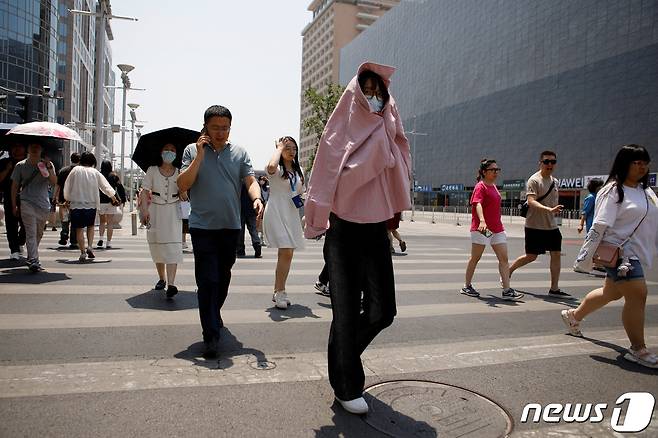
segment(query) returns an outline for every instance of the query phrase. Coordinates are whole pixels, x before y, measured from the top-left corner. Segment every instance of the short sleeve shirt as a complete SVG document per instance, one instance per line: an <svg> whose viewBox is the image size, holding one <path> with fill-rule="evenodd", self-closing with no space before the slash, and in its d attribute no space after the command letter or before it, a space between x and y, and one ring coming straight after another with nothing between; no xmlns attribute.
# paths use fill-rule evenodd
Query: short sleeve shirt
<svg viewBox="0 0 658 438"><path fill-rule="evenodd" d="M42 176L36 165L33 165L26 159L17 163L14 169L11 177L12 181L16 182L21 188L20 193L20 203L28 202L35 207L43 209L50 209L50 203L48 191L50 183L47 177ZM33 173L36 176L32 177ZM23 185L29 183L25 186Z"/></svg>
<svg viewBox="0 0 658 438"><path fill-rule="evenodd" d="M589 232L593 222L594 214L594 209L596 196L591 193L584 199L583 204L582 213L585 218L586 232Z"/></svg>
<svg viewBox="0 0 658 438"><path fill-rule="evenodd" d="M211 146L205 145L204 159L199 168L197 178L189 191L191 210L189 220L189 227L203 229L241 229L240 212L240 193L244 178L254 174L250 158L245 149L232 143L227 143L223 149L217 152ZM183 154L181 172L189 167L196 155L196 145L192 144L187 146Z"/></svg>
<svg viewBox="0 0 658 438"><path fill-rule="evenodd" d="M475 204L480 203L482 207L485 221L489 230L494 233L499 233L505 231L501 219L501 196L495 184L490 186L481 181L476 184L471 198L472 210L472 218L471 231L477 231L480 221L476 211Z"/></svg>
<svg viewBox="0 0 658 438"><path fill-rule="evenodd" d="M546 178L542 177L541 173L538 171L530 177L527 183L526 191L527 195L534 195L537 199L545 195L548 191L553 181L556 182L551 192L539 203L550 208L557 206L559 202L558 182L551 176ZM525 223L525 227L533 229L546 230L550 230L558 228L556 219L554 215L548 211L540 210L531 206L528 211Z"/></svg>

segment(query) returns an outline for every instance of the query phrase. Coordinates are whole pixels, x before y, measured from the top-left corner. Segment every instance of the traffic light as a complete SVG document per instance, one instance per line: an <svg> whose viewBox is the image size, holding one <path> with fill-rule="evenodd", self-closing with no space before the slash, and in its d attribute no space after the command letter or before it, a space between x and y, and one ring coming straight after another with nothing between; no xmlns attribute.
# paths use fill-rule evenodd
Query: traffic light
<svg viewBox="0 0 658 438"><path fill-rule="evenodd" d="M34 110L33 103L33 96L27 95L16 95L15 98L19 107L16 113L20 119L20 123L25 123L29 122L33 120L33 114Z"/></svg>

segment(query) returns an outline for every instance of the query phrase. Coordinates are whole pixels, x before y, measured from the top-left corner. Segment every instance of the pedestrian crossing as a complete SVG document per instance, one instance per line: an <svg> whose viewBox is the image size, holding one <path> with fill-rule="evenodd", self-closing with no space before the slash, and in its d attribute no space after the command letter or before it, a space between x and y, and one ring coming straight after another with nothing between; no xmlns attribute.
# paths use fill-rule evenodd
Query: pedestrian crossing
<svg viewBox="0 0 658 438"><path fill-rule="evenodd" d="M263 248L263 259L239 258L233 268L231 288L222 316L231 340L217 361L201 359L200 328L196 306L193 254L186 252L176 280L181 293L172 301L166 301L162 293L150 290L158 279L143 235L132 237L122 230L116 233L111 250L96 250L98 262L78 264L76 250L57 250L58 234L46 231L40 252L45 272L31 275L18 263L0 259L0 399L155 390L171 388L195 388L287 382L321 381L327 379L326 343L331 316L330 299L317 295L313 285L323 265L322 242L309 241L305 250L296 252L286 290L294 304L287 312L274 309L270 300L276 262L276 250ZM415 373L434 373L438 381L446 370L524 363L528 361L609 353L611 344L625 346L628 342L619 320L623 301L613 303L592 319L587 335L599 342L565 336L558 311L575 305L578 300L551 300L546 296L549 276L547 259L516 271L511 285L527 293L521 303L504 302L500 297L497 261L488 249L480 262L473 282L482 295L478 300L459 294L471 241L413 234L407 237L408 254L394 254L398 314L395 323L383 333L363 355L367 376L378 381ZM602 286L602 279L571 272L564 257L561 287L580 299L593 288ZM658 295L650 294L647 303L647 343L658 346ZM151 344L146 354L134 354L134 346L142 342ZM658 290L657 281L648 281L650 292ZM45 357L36 350L61 352ZM7 250L5 242L0 243L0 253ZM89 348L97 349L97 355L89 355ZM166 342L159 338L167 332Z"/></svg>

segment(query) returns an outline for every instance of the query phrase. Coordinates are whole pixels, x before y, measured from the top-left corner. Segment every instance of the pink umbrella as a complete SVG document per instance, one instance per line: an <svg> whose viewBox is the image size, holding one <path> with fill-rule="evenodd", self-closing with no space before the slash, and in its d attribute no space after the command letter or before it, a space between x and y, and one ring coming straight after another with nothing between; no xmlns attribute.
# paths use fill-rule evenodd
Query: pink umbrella
<svg viewBox="0 0 658 438"><path fill-rule="evenodd" d="M20 124L10 130L6 135L25 135L43 137L72 140L83 142L78 133L71 129L58 123L46 122L30 122L28 123Z"/></svg>

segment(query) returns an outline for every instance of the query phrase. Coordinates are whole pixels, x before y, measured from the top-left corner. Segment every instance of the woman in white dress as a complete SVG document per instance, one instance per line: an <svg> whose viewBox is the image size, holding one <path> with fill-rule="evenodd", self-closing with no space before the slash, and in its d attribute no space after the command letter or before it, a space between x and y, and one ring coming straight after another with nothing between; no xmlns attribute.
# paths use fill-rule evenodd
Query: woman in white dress
<svg viewBox="0 0 658 438"><path fill-rule="evenodd" d="M297 157L298 147L296 141L291 137L283 137L276 143L276 151L272 156L266 168L269 177L270 187L269 199L264 212L263 227L264 233L270 248L278 248L278 257L275 275L274 293L272 300L277 308L287 309L290 304L285 288L293 256L294 249L304 249L304 237L298 209L303 206L302 195L305 189L304 177Z"/></svg>
<svg viewBox="0 0 658 438"><path fill-rule="evenodd" d="M162 163L158 166L152 166L148 168L142 184L142 197L151 195L147 213L143 216L142 221L147 227L147 239L152 259L156 266L159 278L154 290L163 290L168 285L166 293L167 298L171 298L179 292L174 284L178 264L183 261L182 246L182 215L178 187L176 182L179 172L172 164L176 157L176 149L174 145L166 144L161 151L161 159Z"/></svg>

